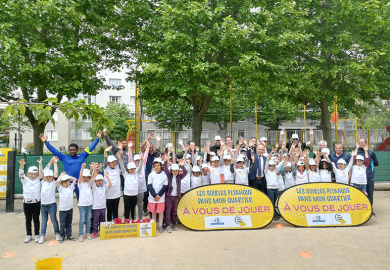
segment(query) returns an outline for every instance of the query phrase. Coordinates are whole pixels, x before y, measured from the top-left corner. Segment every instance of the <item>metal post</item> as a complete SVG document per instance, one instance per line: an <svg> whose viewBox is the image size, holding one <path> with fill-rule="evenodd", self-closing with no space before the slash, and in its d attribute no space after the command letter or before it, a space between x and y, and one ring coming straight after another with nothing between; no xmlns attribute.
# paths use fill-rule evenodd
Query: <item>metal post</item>
<svg viewBox="0 0 390 270"><path fill-rule="evenodd" d="M6 212L14 212L14 204L15 184L15 176L16 156L16 152L14 151L9 151L8 153L7 166L7 177L6 198Z"/></svg>
<svg viewBox="0 0 390 270"><path fill-rule="evenodd" d="M160 149L163 149L163 134L161 131L160 136Z"/></svg>
<svg viewBox="0 0 390 270"><path fill-rule="evenodd" d="M335 141L338 142L338 133L337 129L338 131L337 122L338 122L337 115L337 96L333 97L335 98L334 105L334 109L335 125Z"/></svg>
<svg viewBox="0 0 390 270"><path fill-rule="evenodd" d="M139 111L140 113L139 102L139 93L137 79L135 82L135 88L136 94L135 99L135 151L138 151L140 135L139 130L140 132L140 118ZM136 72L137 72L138 66L137 64L136 68Z"/></svg>
<svg viewBox="0 0 390 270"><path fill-rule="evenodd" d="M255 120L256 134L256 141L257 139L258 126L257 121L257 102L255 102Z"/></svg>
<svg viewBox="0 0 390 270"><path fill-rule="evenodd" d="M358 127L358 120L356 114L355 117L355 130L356 128L355 135L355 142L358 142L358 131L357 133ZM355 107L357 104L357 99L355 99Z"/></svg>
<svg viewBox="0 0 390 270"><path fill-rule="evenodd" d="M232 131L233 133L232 126L232 85L230 82L230 137L233 138L233 136Z"/></svg>
<svg viewBox="0 0 390 270"><path fill-rule="evenodd" d="M376 130L376 141L378 145L378 130Z"/></svg>
<svg viewBox="0 0 390 270"><path fill-rule="evenodd" d="M367 131L367 142L369 148L370 142L370 133L368 128Z"/></svg>
<svg viewBox="0 0 390 270"><path fill-rule="evenodd" d="M266 132L267 142L268 140L268 128Z"/></svg>
<svg viewBox="0 0 390 270"><path fill-rule="evenodd" d="M304 105L304 136L302 136L302 140L305 141L306 141L306 105Z"/></svg>

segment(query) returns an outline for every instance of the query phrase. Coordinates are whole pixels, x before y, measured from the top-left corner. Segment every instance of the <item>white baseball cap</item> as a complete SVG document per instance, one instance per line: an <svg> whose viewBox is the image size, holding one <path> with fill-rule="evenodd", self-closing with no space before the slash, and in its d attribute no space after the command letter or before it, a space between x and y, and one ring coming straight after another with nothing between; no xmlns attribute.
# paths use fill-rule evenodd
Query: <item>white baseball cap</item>
<svg viewBox="0 0 390 270"><path fill-rule="evenodd" d="M83 176L91 176L90 171L89 169L83 169Z"/></svg>
<svg viewBox="0 0 390 270"><path fill-rule="evenodd" d="M186 159L191 158L193 157L189 154L187 154L186 157Z"/></svg>
<svg viewBox="0 0 390 270"><path fill-rule="evenodd" d="M238 158L236 162L238 163L239 162L244 162L244 160L241 156L239 157Z"/></svg>
<svg viewBox="0 0 390 270"><path fill-rule="evenodd" d="M173 147L173 144L172 143L168 143L166 146L166 148L171 147Z"/></svg>
<svg viewBox="0 0 390 270"><path fill-rule="evenodd" d="M99 174L98 174L95 179L95 181L99 180L103 180L104 179L103 175Z"/></svg>
<svg viewBox="0 0 390 270"><path fill-rule="evenodd" d="M221 138L218 134L216 137L215 135L215 140L221 140Z"/></svg>
<svg viewBox="0 0 390 270"><path fill-rule="evenodd" d="M287 163L286 167L292 167L292 164L291 163Z"/></svg>
<svg viewBox="0 0 390 270"><path fill-rule="evenodd" d="M192 172L200 172L200 170L199 166L194 166L192 170L194 171Z"/></svg>
<svg viewBox="0 0 390 270"><path fill-rule="evenodd" d="M62 176L60 182L60 183L64 181L70 180L70 176L66 174Z"/></svg>
<svg viewBox="0 0 390 270"><path fill-rule="evenodd" d="M321 159L321 162L327 162L327 160L325 159Z"/></svg>
<svg viewBox="0 0 390 270"><path fill-rule="evenodd" d="M161 159L159 158L155 158L157 159L154 159L153 163L159 163L163 164Z"/></svg>
<svg viewBox="0 0 390 270"><path fill-rule="evenodd" d="M214 161L219 161L219 158L216 156L215 156L211 159L212 163Z"/></svg>
<svg viewBox="0 0 390 270"><path fill-rule="evenodd" d="M133 159L134 161L139 160L141 159L139 154L136 154Z"/></svg>
<svg viewBox="0 0 390 270"><path fill-rule="evenodd" d="M344 159L340 158L337 162L337 164L346 164L346 161Z"/></svg>
<svg viewBox="0 0 390 270"><path fill-rule="evenodd" d="M224 161L226 159L227 160L231 160L231 156L229 155L224 155L223 157Z"/></svg>
<svg viewBox="0 0 390 270"><path fill-rule="evenodd" d="M364 162L364 157L362 155L358 155L356 158L356 160L363 160Z"/></svg>
<svg viewBox="0 0 390 270"><path fill-rule="evenodd" d="M262 137L261 136L260 141L268 141L266 137Z"/></svg>
<svg viewBox="0 0 390 270"><path fill-rule="evenodd" d="M292 139L299 139L299 138L298 134L292 134Z"/></svg>
<svg viewBox="0 0 390 270"><path fill-rule="evenodd" d="M179 165L177 164L173 164L170 169L172 170L170 171L175 170L179 170Z"/></svg>
<svg viewBox="0 0 390 270"><path fill-rule="evenodd" d="M245 151L245 152L248 151L244 148L242 148L241 147L240 152Z"/></svg>
<svg viewBox="0 0 390 270"><path fill-rule="evenodd" d="M289 153L285 153L284 155L283 153L283 157L290 156L290 154Z"/></svg>
<svg viewBox="0 0 390 270"><path fill-rule="evenodd" d="M28 170L28 173L38 173L38 168L35 166L30 166Z"/></svg>
<svg viewBox="0 0 390 270"><path fill-rule="evenodd" d="M198 155L197 160L199 160L203 157L199 156Z"/></svg>
<svg viewBox="0 0 390 270"><path fill-rule="evenodd" d="M210 152L211 157L212 156L215 156L216 155L215 152Z"/></svg>
<svg viewBox="0 0 390 270"><path fill-rule="evenodd" d="M269 154L268 153L264 153L263 155L264 157L268 157Z"/></svg>
<svg viewBox="0 0 390 270"><path fill-rule="evenodd" d="M309 160L309 164L310 166L313 165L317 165L315 161L312 159Z"/></svg>
<svg viewBox="0 0 390 270"><path fill-rule="evenodd" d="M127 164L127 169L136 169L137 167L134 162L131 162Z"/></svg>
<svg viewBox="0 0 390 270"><path fill-rule="evenodd" d="M52 170L45 170L44 173L44 177L50 176L54 176L54 174Z"/></svg>
<svg viewBox="0 0 390 270"><path fill-rule="evenodd" d="M269 163L269 165L275 165L275 163L272 159Z"/></svg>
<svg viewBox="0 0 390 270"><path fill-rule="evenodd" d="M207 168L208 168L208 165L204 163L203 165L202 163L202 169Z"/></svg>
<svg viewBox="0 0 390 270"><path fill-rule="evenodd" d="M115 161L116 161L116 160L115 156L111 155L110 156L109 155L107 159L108 163Z"/></svg>
<svg viewBox="0 0 390 270"><path fill-rule="evenodd" d="M297 166L304 166L306 165L302 162L300 160L297 164Z"/></svg>
<svg viewBox="0 0 390 270"><path fill-rule="evenodd" d="M327 153L329 155L330 154L330 150L327 148L323 148L322 150L321 148L321 153Z"/></svg>

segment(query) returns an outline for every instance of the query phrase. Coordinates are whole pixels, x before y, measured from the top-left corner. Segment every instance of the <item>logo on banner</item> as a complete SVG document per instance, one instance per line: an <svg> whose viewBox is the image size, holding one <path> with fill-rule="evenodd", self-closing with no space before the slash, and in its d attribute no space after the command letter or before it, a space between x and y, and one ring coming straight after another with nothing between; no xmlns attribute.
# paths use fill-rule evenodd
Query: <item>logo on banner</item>
<svg viewBox="0 0 390 270"><path fill-rule="evenodd" d="M242 217L240 216L236 216L235 218L235 222L242 227L245 227L246 226L245 222L244 222Z"/></svg>
<svg viewBox="0 0 390 270"><path fill-rule="evenodd" d="M220 222L220 219L219 218L215 218L215 220L214 218L210 224L211 226L224 225L224 222Z"/></svg>
<svg viewBox="0 0 390 270"><path fill-rule="evenodd" d="M327 222L323 219L322 219L321 215L317 215L313 217L312 222L315 223L324 223Z"/></svg>

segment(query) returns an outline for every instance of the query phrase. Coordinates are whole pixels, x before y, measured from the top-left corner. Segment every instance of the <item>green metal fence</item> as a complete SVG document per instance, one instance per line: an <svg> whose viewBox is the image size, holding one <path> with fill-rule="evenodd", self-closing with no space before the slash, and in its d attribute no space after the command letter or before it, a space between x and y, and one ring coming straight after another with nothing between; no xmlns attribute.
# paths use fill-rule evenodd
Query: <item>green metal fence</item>
<svg viewBox="0 0 390 270"><path fill-rule="evenodd" d="M390 181L390 151L379 151L375 153L378 159L380 166L375 168L375 181ZM17 166L15 168L16 177L15 190L15 194L23 194L23 188L21 183L18 177L19 165L18 161L24 157L22 156L16 156L16 162ZM38 166L38 162L36 161L40 158L39 154L38 156L27 155L29 156L25 156L26 161L25 170L26 173L28 166ZM86 164L93 162L103 163L104 157L101 153L101 155L90 155L86 160ZM42 155L43 163L44 168L50 161L52 157L51 155ZM64 169L62 162L58 160L58 169L60 174Z"/></svg>

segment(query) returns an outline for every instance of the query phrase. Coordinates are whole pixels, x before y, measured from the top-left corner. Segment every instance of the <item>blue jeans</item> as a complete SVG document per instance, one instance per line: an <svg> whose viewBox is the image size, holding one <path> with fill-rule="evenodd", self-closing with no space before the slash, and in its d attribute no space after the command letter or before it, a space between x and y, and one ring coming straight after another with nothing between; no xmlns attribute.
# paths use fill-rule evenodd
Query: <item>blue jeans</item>
<svg viewBox="0 0 390 270"><path fill-rule="evenodd" d="M44 236L46 235L47 224L48 220L48 215L50 215L50 218L54 228L54 232L56 235L59 234L59 227L56 215L57 209L57 205L56 203L52 203L52 204L45 205L41 204L42 223L41 224L41 235Z"/></svg>
<svg viewBox="0 0 390 270"><path fill-rule="evenodd" d="M91 223L91 219L92 205L88 206L78 206L79 210L80 217L79 224L79 236L85 235L83 229L85 223L86 234L90 234Z"/></svg>
<svg viewBox="0 0 390 270"><path fill-rule="evenodd" d="M73 209L69 209L71 210L63 211L59 211L60 227L60 234L61 238L65 238L65 236L68 238L72 236L72 225L73 213Z"/></svg>
<svg viewBox="0 0 390 270"><path fill-rule="evenodd" d="M272 203L272 205L275 205L275 202L278 195L278 189L267 189L267 192L268 196Z"/></svg>
<svg viewBox="0 0 390 270"><path fill-rule="evenodd" d="M366 192L366 185L353 184L353 188L354 187L358 189L363 192L363 191Z"/></svg>

